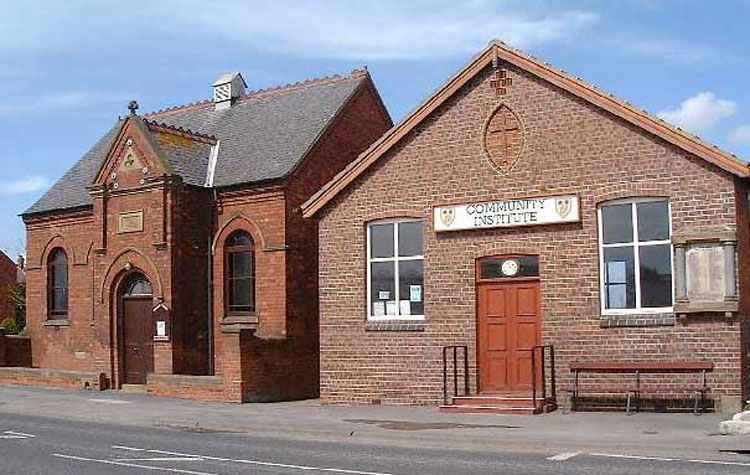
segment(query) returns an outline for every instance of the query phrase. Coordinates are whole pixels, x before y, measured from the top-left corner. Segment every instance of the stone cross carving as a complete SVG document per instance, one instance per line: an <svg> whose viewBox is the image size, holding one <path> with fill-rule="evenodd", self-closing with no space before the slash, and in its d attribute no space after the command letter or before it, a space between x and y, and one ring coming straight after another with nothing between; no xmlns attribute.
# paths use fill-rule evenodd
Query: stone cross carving
<svg viewBox="0 0 750 475"><path fill-rule="evenodd" d="M508 114L502 113L499 121L493 121L487 133L498 137L502 148L503 162L507 161L511 154L510 148L514 143L520 129L516 119Z"/></svg>

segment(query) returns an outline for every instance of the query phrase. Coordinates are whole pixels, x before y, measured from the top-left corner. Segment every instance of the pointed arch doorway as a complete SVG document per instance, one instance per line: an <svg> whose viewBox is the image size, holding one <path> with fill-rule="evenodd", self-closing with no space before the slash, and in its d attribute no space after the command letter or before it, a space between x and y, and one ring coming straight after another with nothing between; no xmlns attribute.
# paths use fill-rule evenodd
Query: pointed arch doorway
<svg viewBox="0 0 750 475"><path fill-rule="evenodd" d="M122 384L146 384L147 375L153 372L154 368L153 327L153 298L151 284L147 277L141 273L134 272L123 279L118 294L118 299L120 338L121 343L120 350L122 365Z"/></svg>

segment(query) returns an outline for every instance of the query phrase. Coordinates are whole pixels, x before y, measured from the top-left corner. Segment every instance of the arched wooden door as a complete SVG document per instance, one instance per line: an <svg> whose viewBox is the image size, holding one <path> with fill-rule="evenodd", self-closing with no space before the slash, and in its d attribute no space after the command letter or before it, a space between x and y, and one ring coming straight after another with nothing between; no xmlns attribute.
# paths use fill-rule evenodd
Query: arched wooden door
<svg viewBox="0 0 750 475"><path fill-rule="evenodd" d="M123 384L145 384L148 373L153 372L154 364L153 337L154 329L153 312L153 299L150 281L143 274L135 273L127 277L123 282L121 286L119 309L120 309L120 318L123 377Z"/></svg>

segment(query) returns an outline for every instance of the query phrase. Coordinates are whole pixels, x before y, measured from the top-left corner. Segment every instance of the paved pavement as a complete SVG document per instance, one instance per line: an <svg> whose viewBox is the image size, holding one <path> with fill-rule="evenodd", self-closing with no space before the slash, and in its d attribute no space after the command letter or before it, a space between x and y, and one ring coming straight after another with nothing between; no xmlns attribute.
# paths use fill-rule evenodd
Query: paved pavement
<svg viewBox="0 0 750 475"><path fill-rule="evenodd" d="M518 416L440 414L435 408L353 407L319 406L316 401L270 404L213 404L111 392L98 393L26 388L0 387L0 474L74 473L93 474L181 473L199 475L247 473L269 474L328 473L367 475L498 473L600 473L623 474L750 473L750 456L720 450L750 451L750 436L725 437L717 435L717 422L726 416L677 414L640 414L636 415L583 413Z"/></svg>

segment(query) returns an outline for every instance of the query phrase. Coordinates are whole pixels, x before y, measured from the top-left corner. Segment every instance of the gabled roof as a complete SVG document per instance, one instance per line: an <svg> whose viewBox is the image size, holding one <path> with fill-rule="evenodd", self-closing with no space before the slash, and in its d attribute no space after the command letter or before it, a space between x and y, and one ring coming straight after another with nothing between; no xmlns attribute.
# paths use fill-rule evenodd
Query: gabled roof
<svg viewBox="0 0 750 475"><path fill-rule="evenodd" d="M366 70L356 70L347 75L337 75L248 93L237 99L229 109L217 110L211 100L167 109L142 115L144 122L151 131L161 128L161 133L166 133L167 129L200 137L209 137L221 142L213 183L214 187L226 187L283 178L295 168L313 146L358 89L363 85L374 86ZM91 206L91 200L87 188L95 178L123 124L123 118L106 134L36 203L22 214L26 215ZM187 183L205 186L209 155L198 147L188 152L184 150L172 150L166 153L171 170Z"/></svg>
<svg viewBox="0 0 750 475"><path fill-rule="evenodd" d="M740 177L750 177L750 170L747 165L736 157L650 114L595 87L552 66L494 39L487 47L474 57L431 96L420 104L398 124L393 127L302 205L303 216L312 217L359 176L471 79L492 63L495 58L505 61L575 95L680 148L705 160L730 173Z"/></svg>
<svg viewBox="0 0 750 475"><path fill-rule="evenodd" d="M145 115L144 118L213 135L222 142L215 170L214 186L223 187L281 178L290 172L304 156L360 86L371 81L368 73L362 69L345 76L336 76L294 84L282 87L252 92L235 101L231 108L216 111L211 101L181 108L169 109Z"/></svg>

